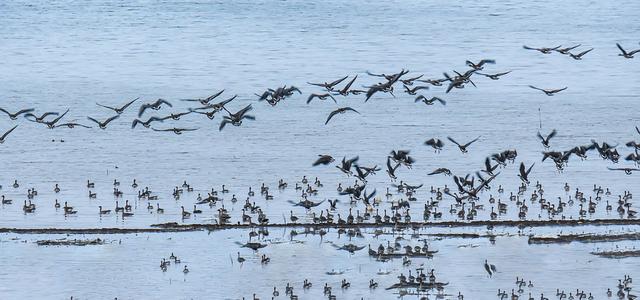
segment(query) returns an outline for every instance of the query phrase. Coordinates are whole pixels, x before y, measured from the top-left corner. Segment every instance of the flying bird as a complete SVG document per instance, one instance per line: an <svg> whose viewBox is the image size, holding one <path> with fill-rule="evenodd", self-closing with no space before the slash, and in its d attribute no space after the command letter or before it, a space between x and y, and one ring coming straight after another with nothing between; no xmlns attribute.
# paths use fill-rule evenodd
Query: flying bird
<svg viewBox="0 0 640 300"><path fill-rule="evenodd" d="M483 59L477 63L467 60L465 63L466 63L466 65L474 69L475 70L481 70L483 69L485 64L495 64L495 60L489 59Z"/></svg>
<svg viewBox="0 0 640 300"><path fill-rule="evenodd" d="M1 136L0 137L0 144L4 143L8 135L15 130L18 126L19 125L15 125L15 126L7 131Z"/></svg>
<svg viewBox="0 0 640 300"><path fill-rule="evenodd" d="M176 135L180 135L184 132L189 131L194 131L198 129L196 128L192 129L186 128L176 128L162 129L158 129L152 128L153 131L162 132L172 132L176 134Z"/></svg>
<svg viewBox="0 0 640 300"><path fill-rule="evenodd" d="M348 111L352 111L356 113L360 114L358 111L350 107L343 107L335 110L330 113L325 123L325 126L335 115L339 114L343 114Z"/></svg>
<svg viewBox="0 0 640 300"><path fill-rule="evenodd" d="M125 104L121 107L112 107L96 103L96 105L115 111L118 115L122 114L126 108L127 108L139 99L139 97Z"/></svg>
<svg viewBox="0 0 640 300"><path fill-rule="evenodd" d="M318 94L312 93L308 98L306 103L308 104L315 98L317 98L321 100L326 100L327 98L331 98L336 104L337 102L334 97L330 94L327 93L323 94Z"/></svg>
<svg viewBox="0 0 640 300"><path fill-rule="evenodd" d="M104 130L108 124L114 120L119 118L119 115L114 115L116 116L111 117L106 120L102 122L99 121L91 117L87 117L87 119L92 121L98 124L99 128Z"/></svg>
<svg viewBox="0 0 640 300"><path fill-rule="evenodd" d="M0 108L0 111L3 112L9 116L11 120L15 120L17 119L19 115L33 112L35 109L32 108L28 109L22 109L15 113L11 113L8 111L2 108Z"/></svg>
<svg viewBox="0 0 640 300"><path fill-rule="evenodd" d="M425 145L431 146L436 152L440 151L443 148L444 144L441 139L435 138L431 138L425 142Z"/></svg>
<svg viewBox="0 0 640 300"><path fill-rule="evenodd" d="M529 85L530 88L544 92L547 96L552 96L557 93L561 91L563 91L567 89L567 87L562 88L558 89L543 89L536 87L532 85Z"/></svg>
<svg viewBox="0 0 640 300"><path fill-rule="evenodd" d="M425 96L421 95L420 95L416 97L414 102L416 103L418 102L422 102L426 104L427 105L432 105L437 101L441 103L442 105L446 105L446 101L438 97L436 97L426 98Z"/></svg>
<svg viewBox="0 0 640 300"><path fill-rule="evenodd" d="M234 126L239 126L241 125L243 120L246 119L251 120L255 120L255 116L245 114L253 109L252 108L251 104L247 105L247 106L235 113L232 113L223 106L223 108L228 114L228 116L223 116L223 120L222 120L220 125L219 128L220 131L224 128L226 124L230 124Z"/></svg>
<svg viewBox="0 0 640 300"><path fill-rule="evenodd" d="M195 102L199 102L202 105L208 105L210 101L211 101L221 95L225 90L224 89L214 94L203 99L198 98L192 99L181 99L181 101Z"/></svg>
<svg viewBox="0 0 640 300"><path fill-rule="evenodd" d="M541 140L541 142L545 148L549 148L550 147L549 143L551 138L554 138L552 137L556 136L557 132L554 128L552 131L546 138L542 136L540 132L537 133L537 137Z"/></svg>
<svg viewBox="0 0 640 300"><path fill-rule="evenodd" d="M312 166L316 166L321 164L323 165L327 165L335 161L335 159L330 155L318 155L319 157L312 165Z"/></svg>
<svg viewBox="0 0 640 300"><path fill-rule="evenodd" d="M32 113L28 113L24 114L24 117L31 121L38 123L43 123L46 117L47 117L51 115L56 116L60 114L56 112L46 112L39 116L39 117L36 115Z"/></svg>
<svg viewBox="0 0 640 300"><path fill-rule="evenodd" d="M631 51L628 52L624 50L620 44L616 43L616 45L621 52L618 56L622 56L622 57L630 59L633 58L636 53L640 52L640 49L638 49Z"/></svg>
<svg viewBox="0 0 640 300"><path fill-rule="evenodd" d="M462 153L466 153L468 152L467 148L473 143L477 141L480 137L478 137L471 141L465 144L462 144L462 145L457 142L452 138L451 137L447 137L448 140L457 145Z"/></svg>
<svg viewBox="0 0 640 300"><path fill-rule="evenodd" d="M532 164L527 170L523 162L521 162L518 175L519 177L524 183L529 184L529 181L528 176L530 173L535 164L536 163Z"/></svg>
<svg viewBox="0 0 640 300"><path fill-rule="evenodd" d="M492 74L481 73L477 73L477 74L482 75L489 78L493 80L498 80L500 77L508 74L512 72L510 71L506 71L508 72L503 72Z"/></svg>
<svg viewBox="0 0 640 300"><path fill-rule="evenodd" d="M588 53L594 49L592 48L587 50L586 50L577 54L569 53L570 57L571 57L576 60L581 60L583 56L587 54Z"/></svg>
<svg viewBox="0 0 640 300"><path fill-rule="evenodd" d="M349 76L345 76L341 78L336 80L329 83L326 82L322 83L316 83L306 82L311 85L318 86L325 88L328 91L333 91L333 87L338 84L345 80Z"/></svg>
<svg viewBox="0 0 640 300"><path fill-rule="evenodd" d="M146 103L141 106L139 110L138 117L141 117L147 109L159 110L162 106L163 104L172 107L172 104L166 100L159 98L161 99L159 99L152 103Z"/></svg>
<svg viewBox="0 0 640 300"><path fill-rule="evenodd" d="M535 48L524 45L523 48L529 50L533 50L538 51L544 54L548 54L555 50L559 49L561 46L562 45L552 48L543 47L539 48Z"/></svg>
<svg viewBox="0 0 640 300"><path fill-rule="evenodd" d="M164 120L164 119L156 117L151 117L146 121L142 121L138 119L134 119L134 120L131 127L132 129L136 127L139 123L140 124L146 128L149 128L152 122L163 122Z"/></svg>

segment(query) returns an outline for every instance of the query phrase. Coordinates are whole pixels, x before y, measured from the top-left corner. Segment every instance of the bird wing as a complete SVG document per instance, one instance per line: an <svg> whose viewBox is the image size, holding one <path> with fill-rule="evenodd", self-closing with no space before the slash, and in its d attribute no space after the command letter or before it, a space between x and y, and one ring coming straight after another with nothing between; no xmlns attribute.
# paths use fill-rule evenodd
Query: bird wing
<svg viewBox="0 0 640 300"><path fill-rule="evenodd" d="M116 115L112 117L106 120L105 120L104 124L105 126L111 122L112 121L119 118L119 115Z"/></svg>
<svg viewBox="0 0 640 300"><path fill-rule="evenodd" d="M98 124L99 126L101 123L99 121L93 118L88 116L87 119L92 121Z"/></svg>
<svg viewBox="0 0 640 300"><path fill-rule="evenodd" d="M108 106L97 103L95 104L101 107L116 111L117 109L113 107Z"/></svg>
<svg viewBox="0 0 640 300"><path fill-rule="evenodd" d="M551 92L554 93L556 93L567 89L569 87L564 87L564 88L552 90Z"/></svg>
<svg viewBox="0 0 640 300"><path fill-rule="evenodd" d="M473 140L464 145L464 147L468 147L469 146L473 143L477 141L480 137L478 137Z"/></svg>
<svg viewBox="0 0 640 300"><path fill-rule="evenodd" d="M119 110L122 111L129 107L129 106L141 98L139 97L137 97L120 108Z"/></svg>
<svg viewBox="0 0 640 300"><path fill-rule="evenodd" d="M352 111L356 113L360 114L358 111L350 107L345 107L344 106L343 111Z"/></svg>
<svg viewBox="0 0 640 300"><path fill-rule="evenodd" d="M155 102L153 106L157 106L162 104L166 104L167 106L172 107L172 104L166 100L161 98L159 99Z"/></svg>
<svg viewBox="0 0 640 300"><path fill-rule="evenodd" d="M348 82L346 86L342 89L342 92L347 92L351 86L355 81L357 77L357 74L352 80Z"/></svg>
<svg viewBox="0 0 640 300"><path fill-rule="evenodd" d="M330 83L329 82L329 86L331 86L331 87L336 85L340 83L345 80L349 76L345 76L341 78Z"/></svg>
<svg viewBox="0 0 640 300"><path fill-rule="evenodd" d="M0 112L1 111L8 115L11 115L8 111L2 108L0 108Z"/></svg>
<svg viewBox="0 0 640 300"><path fill-rule="evenodd" d="M529 85L530 88L537 90L544 91L544 89L539 88L532 85Z"/></svg>
<svg viewBox="0 0 640 300"><path fill-rule="evenodd" d="M228 119L223 119L220 124L219 128L219 132L220 131L224 128L226 124L230 122L231 121L226 120Z"/></svg>
<svg viewBox="0 0 640 300"><path fill-rule="evenodd" d="M461 145L452 138L451 137L447 137L448 141L449 140L458 146L459 146Z"/></svg>
<svg viewBox="0 0 640 300"><path fill-rule="evenodd" d="M311 94L308 98L306 103L309 104L314 98L318 96L317 94Z"/></svg>
<svg viewBox="0 0 640 300"><path fill-rule="evenodd" d="M526 168L523 162L521 162L519 170L521 176L524 177L526 176L525 168Z"/></svg>
<svg viewBox="0 0 640 300"><path fill-rule="evenodd" d="M18 111L15 115L17 116L24 113L29 113L34 111L36 109L31 108L29 109L25 109Z"/></svg>
<svg viewBox="0 0 640 300"><path fill-rule="evenodd" d="M551 133L547 136L547 141L556 136L557 132L554 128Z"/></svg>
<svg viewBox="0 0 640 300"><path fill-rule="evenodd" d="M622 54L627 55L627 53L622 47L619 43L616 43L616 45L618 48L622 53Z"/></svg>
<svg viewBox="0 0 640 300"><path fill-rule="evenodd" d="M3 134L0 138L0 140L4 140L8 135L18 127L18 125L15 125L15 126Z"/></svg>
<svg viewBox="0 0 640 300"><path fill-rule="evenodd" d="M534 163L527 169L526 174L526 175L530 175L529 174L534 166L536 164Z"/></svg>

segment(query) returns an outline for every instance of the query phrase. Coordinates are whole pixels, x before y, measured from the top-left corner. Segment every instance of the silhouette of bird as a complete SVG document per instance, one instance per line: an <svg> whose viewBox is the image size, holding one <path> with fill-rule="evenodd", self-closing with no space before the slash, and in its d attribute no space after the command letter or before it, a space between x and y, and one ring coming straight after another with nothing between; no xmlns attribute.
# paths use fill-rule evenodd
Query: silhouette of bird
<svg viewBox="0 0 640 300"><path fill-rule="evenodd" d="M633 58L636 53L640 52L640 49L637 49L629 52L625 51L619 43L616 43L616 45L621 52L621 53L617 55L622 56L629 59Z"/></svg>
<svg viewBox="0 0 640 300"><path fill-rule="evenodd" d="M331 98L336 104L337 102L334 97L330 94L327 93L323 94L318 94L312 93L308 98L306 103L308 104L315 98L317 98L321 100L326 100L327 98Z"/></svg>
<svg viewBox="0 0 640 300"><path fill-rule="evenodd" d="M478 137L471 141L467 143L462 145L457 142L452 138L451 137L447 137L451 142L457 145L462 153L466 153L468 152L467 148L473 143L477 141L480 137Z"/></svg>
<svg viewBox="0 0 640 300"><path fill-rule="evenodd" d="M0 111L3 112L9 116L11 120L15 120L17 119L19 115L33 112L35 109L32 108L19 110L19 111L15 113L11 113L8 111L2 108L0 108Z"/></svg>
<svg viewBox="0 0 640 300"><path fill-rule="evenodd" d="M422 102L426 104L427 105L432 105L437 101L441 103L442 105L446 105L446 101L438 97L436 97L426 98L426 97L422 95L418 95L420 96L417 96L414 102Z"/></svg>
<svg viewBox="0 0 640 300"><path fill-rule="evenodd" d="M330 113L325 123L325 126L335 115L339 114L343 114L348 111L352 111L356 113L360 114L358 111L350 107L343 107L335 110Z"/></svg>
<svg viewBox="0 0 640 300"><path fill-rule="evenodd" d="M558 89L543 89L530 85L529 86L530 88L544 92L547 96L552 96L557 93L561 91L563 91L567 89L567 87L562 88Z"/></svg>
<svg viewBox="0 0 640 300"><path fill-rule="evenodd" d="M127 108L139 99L139 97L138 97L120 107L112 107L104 105L97 103L95 104L97 105L114 111L119 115L123 113L126 108Z"/></svg>
<svg viewBox="0 0 640 300"><path fill-rule="evenodd" d="M319 157L313 164L313 166L316 166L321 164L323 165L327 165L335 161L335 160L332 156L328 155L318 155Z"/></svg>
<svg viewBox="0 0 640 300"><path fill-rule="evenodd" d="M141 117L147 109L159 110L162 106L162 105L166 105L172 108L172 104L166 100L162 99L159 99L152 103L146 103L141 106L138 113L138 117Z"/></svg>
<svg viewBox="0 0 640 300"><path fill-rule="evenodd" d="M545 148L549 148L550 147L549 143L551 138L555 137L557 133L557 132L554 128L552 131L546 138L542 136L540 132L537 133L537 137L541 140L541 142Z"/></svg>
<svg viewBox="0 0 640 300"><path fill-rule="evenodd" d="M119 115L115 115L115 116L109 118L103 122L101 122L91 117L87 117L88 120L90 120L94 122L98 125L100 129L106 129L106 126L111 122L114 120L119 118Z"/></svg>

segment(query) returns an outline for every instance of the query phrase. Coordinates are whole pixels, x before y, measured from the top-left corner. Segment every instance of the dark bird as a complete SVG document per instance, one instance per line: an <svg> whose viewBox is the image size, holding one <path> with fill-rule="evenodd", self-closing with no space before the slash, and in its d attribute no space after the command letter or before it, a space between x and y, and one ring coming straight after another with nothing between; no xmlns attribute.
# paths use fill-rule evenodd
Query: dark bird
<svg viewBox="0 0 640 300"><path fill-rule="evenodd" d="M357 78L358 76L356 75L353 79L346 84L343 88L337 91L333 91L336 92L338 92L336 93L343 96L347 96L350 94L358 95L359 94L364 93L367 91L359 90L352 90L350 89L353 84Z"/></svg>
<svg viewBox="0 0 640 300"><path fill-rule="evenodd" d="M164 119L156 117L151 117L146 121L142 121L138 119L134 119L134 120L131 127L132 129L136 127L139 123L140 124L146 128L149 128L152 122L163 122L164 120Z"/></svg>
<svg viewBox="0 0 640 300"><path fill-rule="evenodd" d="M308 104L315 98L317 98L321 100L326 100L327 98L331 98L336 104L337 102L334 97L330 94L327 93L323 94L318 94L312 93L308 98L306 103Z"/></svg>
<svg viewBox="0 0 640 300"><path fill-rule="evenodd" d="M484 164L485 166L486 167L482 170L481 171L489 175L494 175L494 173L493 173L499 166L499 164L498 164L494 166L491 165L491 161L489 157L487 157Z"/></svg>
<svg viewBox="0 0 640 300"><path fill-rule="evenodd" d="M227 104L234 100L237 96L238 95L234 95L234 96L230 98L217 103L211 104L209 104L203 107L192 109L189 111L193 112L206 115L209 119L213 119L216 113L222 111L226 104ZM208 109L212 109L212 111L206 112L202 112L199 110L206 110Z"/></svg>
<svg viewBox="0 0 640 300"><path fill-rule="evenodd" d="M138 97L127 103L121 107L112 107L104 105L97 103L95 104L97 105L114 111L119 115L123 113L126 108L127 108L139 99L139 97Z"/></svg>
<svg viewBox="0 0 640 300"><path fill-rule="evenodd" d="M87 117L87 119L92 121L98 124L99 128L102 129L106 129L106 126L111 122L114 120L119 118L119 115L116 115L110 118L109 118L103 122L101 122L91 117Z"/></svg>
<svg viewBox="0 0 640 300"><path fill-rule="evenodd" d="M197 130L197 128L193 129L185 128L176 128L162 129L158 129L152 128L152 130L160 132L172 132L176 134L176 135L180 135L184 132L189 131L193 131Z"/></svg>
<svg viewBox="0 0 640 300"><path fill-rule="evenodd" d="M203 99L198 98L194 99L180 99L183 101L194 102L198 102L202 105L208 105L210 101L211 101L221 95L225 90L224 89L214 94Z"/></svg>
<svg viewBox="0 0 640 300"><path fill-rule="evenodd" d="M356 113L360 114L359 112L354 109L350 107L342 107L344 108L339 108L331 112L328 117L325 123L325 126L335 115L339 114L343 114L348 111L352 111Z"/></svg>
<svg viewBox="0 0 640 300"><path fill-rule="evenodd" d="M53 120L51 121L46 122L44 121L41 123L47 125L48 128L52 129L56 127L56 123L58 123L69 111L69 109L67 109L64 113Z"/></svg>
<svg viewBox="0 0 640 300"><path fill-rule="evenodd" d="M1 136L0 137L0 144L5 142L7 136L12 132L19 126L17 125L14 126L14 127L10 129Z"/></svg>
<svg viewBox="0 0 640 300"><path fill-rule="evenodd" d="M531 165L527 170L523 162L521 162L519 170L519 177L524 183L529 184L529 181L528 176L530 173L535 163Z"/></svg>
<svg viewBox="0 0 640 300"><path fill-rule="evenodd" d="M546 138L542 136L540 132L537 133L537 137L541 140L541 142L545 148L549 148L550 147L549 143L551 138L555 137L557 133L557 132L554 128L552 131Z"/></svg>
<svg viewBox="0 0 640 300"><path fill-rule="evenodd" d="M570 51L580 46L581 46L581 44L577 44L577 45L570 47L556 49L555 51L560 53L563 54L569 54L569 50Z"/></svg>
<svg viewBox="0 0 640 300"><path fill-rule="evenodd" d="M27 113L23 116L26 118L31 121L39 123L43 123L45 118L51 115L56 116L60 114L56 112L47 112L45 113L44 113L39 117L36 115L32 113Z"/></svg>
<svg viewBox="0 0 640 300"><path fill-rule="evenodd" d="M622 56L629 59L633 58L636 53L640 52L640 49L635 50L628 52L624 50L620 44L616 43L616 45L621 52L618 56Z"/></svg>
<svg viewBox="0 0 640 300"><path fill-rule="evenodd" d="M468 66L474 69L475 70L481 70L483 69L485 64L495 64L495 60L489 59L482 59L482 60L477 63L477 64L473 62L468 60L465 62L467 66Z"/></svg>
<svg viewBox="0 0 640 300"><path fill-rule="evenodd" d="M451 175L451 171L447 168L438 168L432 172L427 174L428 175L434 175L443 174L449 176Z"/></svg>
<svg viewBox="0 0 640 300"><path fill-rule="evenodd" d="M434 86L442 86L442 83L447 81L449 80L445 78L443 79L434 79L418 80L416 81L425 82L423 83L428 83Z"/></svg>
<svg viewBox="0 0 640 300"><path fill-rule="evenodd" d="M306 82L311 85L318 86L325 88L328 91L333 91L333 87L338 84L345 80L349 76L345 76L341 78L336 80L329 83L326 82L322 83L314 83Z"/></svg>
<svg viewBox="0 0 640 300"><path fill-rule="evenodd" d="M138 117L141 117L146 110L148 109L159 110L162 106L163 104L172 107L171 103L163 99L159 99L152 103L146 103L141 106L139 110Z"/></svg>
<svg viewBox="0 0 640 300"><path fill-rule="evenodd" d="M476 74L482 75L489 78L493 80L498 80L500 77L508 74L512 72L510 71L508 71L506 72L497 73L493 74L478 73Z"/></svg>
<svg viewBox="0 0 640 300"><path fill-rule="evenodd" d="M530 88L544 92L547 96L553 96L554 94L567 89L567 87L562 88L558 89L543 89L530 85L529 86Z"/></svg>
<svg viewBox="0 0 640 300"><path fill-rule="evenodd" d="M33 112L35 109L32 108L28 109L22 109L15 113L11 113L6 110L2 108L0 108L0 112L1 111L5 113L9 116L11 120L15 120L17 119L19 115Z"/></svg>
<svg viewBox="0 0 640 300"><path fill-rule="evenodd" d="M88 128L92 128L92 127L77 123L73 122L66 122L68 123L58 124L60 125L55 125L55 128L64 127L70 128L81 127Z"/></svg>
<svg viewBox="0 0 640 300"><path fill-rule="evenodd" d="M351 169L352 165L358 161L359 157L357 155L356 157L348 160L346 160L346 156L345 158L344 156L341 162L340 165L339 165L335 167L339 169L343 172L348 175L350 175L352 174Z"/></svg>
<svg viewBox="0 0 640 300"><path fill-rule="evenodd" d="M251 104L250 104L245 107L239 111L235 113L232 113L224 107L222 108L229 114L228 116L224 116L219 128L219 131L223 129L227 123L229 123L234 126L239 126L241 125L243 120L246 119L251 120L255 120L255 116L245 114L253 109L252 108Z"/></svg>
<svg viewBox="0 0 640 300"><path fill-rule="evenodd" d="M613 170L624 171L626 175L631 175L633 171L640 171L640 169L636 168L614 168L608 167L609 170Z"/></svg>
<svg viewBox="0 0 640 300"><path fill-rule="evenodd" d="M180 120L181 117L192 113L194 111L189 111L185 112L177 113L172 113L169 115L165 117L160 118L163 120L173 119L171 120Z"/></svg>
<svg viewBox="0 0 640 300"><path fill-rule="evenodd" d="M485 260L484 266L486 270L490 277L495 273L497 272L497 268L493 264L489 264L487 260Z"/></svg>
<svg viewBox="0 0 640 300"><path fill-rule="evenodd" d="M425 142L425 145L431 146L434 150L439 151L443 148L444 144L441 139L435 138L431 138Z"/></svg>
<svg viewBox="0 0 640 300"><path fill-rule="evenodd" d="M411 88L410 89L407 85L403 85L404 88L406 93L410 95L414 95L418 92L417 91L424 89L429 89L429 87L427 86L418 86Z"/></svg>
<svg viewBox="0 0 640 300"><path fill-rule="evenodd" d="M413 82L423 77L425 75L420 75L415 77L404 79L399 80L405 85L409 86L413 85Z"/></svg>
<svg viewBox="0 0 640 300"><path fill-rule="evenodd" d="M388 157L386 167L387 165L387 173L392 180L398 179L396 178L395 172L401 164L399 163L396 164L395 167L391 166L391 158L389 158Z"/></svg>
<svg viewBox="0 0 640 300"><path fill-rule="evenodd" d="M456 73L456 76L452 77L447 74L448 73L443 73L443 74L447 80L448 81L450 81L449 85L446 90L446 93L449 93L453 88L457 88L459 89L464 88L466 83L471 83L475 88L475 84L470 78L476 71L475 69L471 69L462 74L454 70L454 73Z"/></svg>
<svg viewBox="0 0 640 300"><path fill-rule="evenodd" d="M437 101L441 103L442 105L446 105L446 101L438 97L436 97L426 98L426 97L422 95L418 95L420 96L417 96L414 102L422 102L426 104L427 105L432 105Z"/></svg>
<svg viewBox="0 0 640 300"><path fill-rule="evenodd" d="M316 166L321 164L323 165L327 165L335 161L335 160L332 156L328 155L318 155L319 157L312 165L312 166Z"/></svg>
<svg viewBox="0 0 640 300"><path fill-rule="evenodd" d="M467 148L473 143L477 141L480 137L478 137L471 141L467 143L462 145L457 142L452 138L451 137L447 137L448 140L457 145L462 153L466 153L468 152Z"/></svg>
<svg viewBox="0 0 640 300"><path fill-rule="evenodd" d="M577 54L569 53L569 54L573 59L577 60L581 60L583 56L587 54L588 53L594 49L592 48L587 50L586 50Z"/></svg>
<svg viewBox="0 0 640 300"><path fill-rule="evenodd" d="M314 207L318 206L324 202L325 201L318 202L314 202L306 199L298 202L288 201L290 203L295 205L293 206L301 206L308 210Z"/></svg>
<svg viewBox="0 0 640 300"><path fill-rule="evenodd" d="M386 83L380 83L369 87L368 92L367 90L365 102L367 102L375 93L380 92L389 92L393 97L393 85L403 76L410 71L402 69L401 72L396 74L387 76L388 75L380 74L388 80ZM368 72L367 73L373 76L377 76Z"/></svg>
<svg viewBox="0 0 640 300"><path fill-rule="evenodd" d="M525 45L524 44L523 48L529 50L533 50L538 51L544 54L548 54L555 50L559 49L562 46L558 46L553 48L546 48L548 47L537 48L529 47Z"/></svg>

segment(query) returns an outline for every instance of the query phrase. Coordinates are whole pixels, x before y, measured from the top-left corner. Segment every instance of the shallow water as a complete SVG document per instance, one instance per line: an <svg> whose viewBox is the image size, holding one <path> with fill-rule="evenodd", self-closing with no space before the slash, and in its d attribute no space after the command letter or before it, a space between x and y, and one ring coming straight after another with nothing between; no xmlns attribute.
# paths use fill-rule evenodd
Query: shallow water
<svg viewBox="0 0 640 300"><path fill-rule="evenodd" d="M310 221L304 209L287 202L298 201L300 192L292 188L303 176L320 178L324 186L314 200L339 198L334 186L354 182L332 166L311 168L318 154L330 153L337 158L359 156L361 164L383 166L391 149L408 149L417 160L412 169L399 168L398 178L412 184L425 183L411 212L414 221L421 219L422 204L430 197L429 186L454 185L450 177L425 175L438 167L447 167L460 176L481 169L485 156L507 149L518 149L518 162L536 163L530 178L543 184L547 200L566 199L565 182L591 196L593 183L610 189L591 218L619 218L604 210L604 201L615 202L625 190L638 194L637 176L606 170L611 164L592 152L586 162L573 158L561 174L550 161L540 162L542 147L534 134L559 129L551 149L563 150L595 140L617 144L622 157L631 152L622 144L640 137L634 132L640 118L634 104L638 94L638 61L617 56L616 41L629 49L637 48L635 16L640 4L633 2L530 1L526 3L486 1L457 4L441 1L337 2L275 1L219 2L146 1L128 2L13 1L0 3L0 106L11 111L34 106L38 112L71 110L65 119L87 124L86 116L105 119L114 113L94 103L117 106L137 97L142 98L106 129L46 129L42 125L0 116L0 131L19 125L1 146L0 193L15 201L0 208L0 227L39 228L143 227L162 222L212 223L223 203L238 222L248 186L270 185L275 200L253 199L275 223L293 210L293 214ZM273 263L263 268L257 260L231 266L228 256L237 251L234 242L247 240L247 231L234 230L210 233L123 235L122 242L93 247L37 247L33 235L17 236L28 243L8 241L12 234L3 235L0 282L2 298L22 299L33 274L50 274L47 280L37 280L36 298L147 298L193 298L250 297L253 292L265 299L273 285L300 282L306 277L314 280L314 289L301 298L318 298L322 281L335 285L342 279L321 275L333 268L350 269L353 288L337 294L340 299L387 298L381 288L371 293L365 285L377 268L401 269L401 262L373 263L364 252L350 256L310 237L305 244L280 244L266 248ZM446 292L472 297L512 287L516 276L525 276L545 290L585 288L600 295L626 273L637 269L638 259L609 260L589 255L594 245L526 245L526 239L508 237L490 246L485 238L476 249L458 249L458 239L434 242L441 253L424 264L433 265L439 277L451 283ZM379 82L364 72L398 72L401 67L433 79L453 70L467 70L464 60L495 59L483 72L514 71L497 81L475 76L476 89L471 86L445 94L444 87L432 87L423 95L443 97L448 105L427 106L398 91L395 97L377 94L365 104L362 95L305 105L307 94L322 91L305 83L330 81L346 75L358 75L357 88ZM130 127L139 105L161 97L172 102L174 107L146 113L144 117L186 111L191 105L178 99L206 96L225 88L224 98L239 95L228 107L234 111L252 102L256 121L218 131L221 114L211 121L197 114L157 126L200 128L179 136ZM509 164L482 198L486 208L477 217L485 220L489 214L488 193L511 205L508 194L518 190L517 164ZM201 207L203 214L182 221L179 207L190 210L197 196L225 184L232 191L215 207ZM115 215L98 217L98 205L113 209L116 199L111 195L113 179L121 180L124 198L133 204L135 216L124 220ZM273 107L256 101L256 93L285 84L299 86L303 91ZM580 62L556 53L547 55L521 48L579 44L581 49L596 48ZM137 190L130 187L133 178L156 193L164 215L146 209L147 201L136 201ZM172 267L162 274L157 263L172 250L185 259L193 271L186 276ZM390 181L383 170L369 178L368 189L383 197ZM21 208L29 187L38 189L36 214L23 214ZM340 115L324 126L328 113L339 106L354 106L362 115ZM481 136L464 155L445 139L447 135L463 142ZM174 201L171 190L186 180L197 190ZM490 282L483 272L483 258L495 262L502 271ZM445 149L437 154L422 143L433 136L445 140ZM528 84L549 88L570 87L552 98L529 88ZM67 217L53 206L55 199L73 206L79 213ZM298 276L285 261L292 254L303 269ZM97 199L88 200L87 179L96 182ZM336 212L348 215L349 199L342 197ZM530 210L527 219L538 219L539 207L527 200ZM565 217L577 218L578 203L566 208ZM276 185L281 177L289 183L289 189L277 192ZM379 279L382 288L396 281L392 275ZM447 212L452 199L445 197L438 209ZM241 288L238 283L249 277L255 286ZM513 208L499 219L518 219ZM219 290L202 290L214 280ZM52 191L56 182L63 189L58 195ZM498 195L496 185L505 186L505 194ZM123 283L140 281L139 285L123 287ZM10 187L15 178L21 187ZM532 188L521 197L528 200ZM445 212L444 220L456 219ZM88 283L89 274L99 277Z"/></svg>

